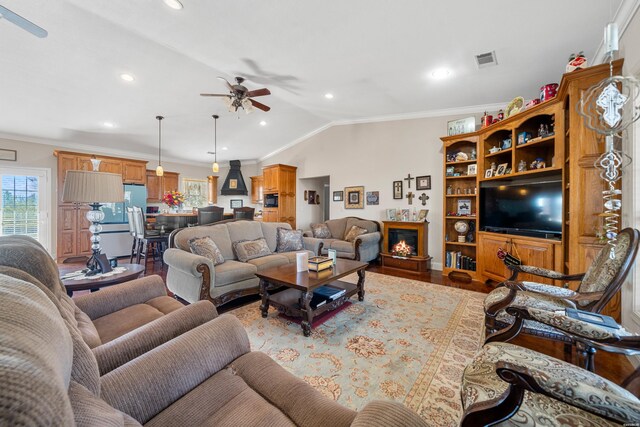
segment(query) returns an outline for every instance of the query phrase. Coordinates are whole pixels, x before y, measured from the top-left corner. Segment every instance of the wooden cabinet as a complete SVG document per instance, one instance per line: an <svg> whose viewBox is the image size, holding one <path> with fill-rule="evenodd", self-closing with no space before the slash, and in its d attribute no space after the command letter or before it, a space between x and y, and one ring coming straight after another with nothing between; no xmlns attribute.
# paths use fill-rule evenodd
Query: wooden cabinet
<svg viewBox="0 0 640 427"><path fill-rule="evenodd" d="M124 161L122 164L122 168L123 182L130 184L146 184L146 162L143 163L139 162Z"/></svg>
<svg viewBox="0 0 640 427"><path fill-rule="evenodd" d="M278 212L278 208L264 208L263 210L263 214L262 221L265 222L279 222Z"/></svg>
<svg viewBox="0 0 640 427"><path fill-rule="evenodd" d="M275 214L270 213L266 215L263 214L263 222L284 222L289 223L294 229L296 226L296 174L297 168L289 165L276 164L263 168L263 181L264 185L263 194L278 194L278 207Z"/></svg>
<svg viewBox="0 0 640 427"><path fill-rule="evenodd" d="M251 183L251 199L253 204L263 203L263 199L264 181L263 176L254 176L250 177Z"/></svg>
<svg viewBox="0 0 640 427"><path fill-rule="evenodd" d="M60 151L54 151L57 161L57 259L62 261L68 258L92 255L89 228L91 224L86 220L86 213L90 208L85 205L78 206L71 203L62 203L62 197L67 170L93 170L92 158L100 159L99 171L120 174L123 178L123 183L145 184L146 161L119 158L107 156L92 155L87 153L83 153Z"/></svg>
<svg viewBox="0 0 640 427"><path fill-rule="evenodd" d="M150 203L160 203L164 194L168 191L178 191L179 174L177 173L165 171L162 177L157 177L155 170L146 170L147 201Z"/></svg>
<svg viewBox="0 0 640 427"><path fill-rule="evenodd" d="M217 202L218 192L218 182L219 176L212 175L207 177L208 179L208 203L214 206Z"/></svg>
<svg viewBox="0 0 640 427"><path fill-rule="evenodd" d="M279 188L279 175L280 169L279 171L278 165L275 165L263 168L263 184L264 186L263 191L267 193L277 192Z"/></svg>
<svg viewBox="0 0 640 427"><path fill-rule="evenodd" d="M561 253L561 241L555 242L551 240L482 232L479 232L479 254L480 274L497 282L505 280L511 276L511 272L497 256L497 251L501 248L520 258L524 264L545 268L551 270L562 270L561 260L557 261L556 252ZM520 273L517 280L532 281L550 284L563 285L559 282L555 283L549 279Z"/></svg>

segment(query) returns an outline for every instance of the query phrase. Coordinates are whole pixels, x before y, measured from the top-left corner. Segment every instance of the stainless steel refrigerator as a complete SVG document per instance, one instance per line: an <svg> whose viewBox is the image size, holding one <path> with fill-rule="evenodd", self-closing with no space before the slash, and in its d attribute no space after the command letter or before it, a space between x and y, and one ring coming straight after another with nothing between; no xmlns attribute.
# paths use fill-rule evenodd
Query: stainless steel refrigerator
<svg viewBox="0 0 640 427"><path fill-rule="evenodd" d="M106 203L101 208L105 215L101 237L102 252L107 254L108 258L115 257L129 256L131 250L132 238L129 232L129 227L126 207L138 206L146 213L147 199L147 190L145 186L141 185L134 185L126 184L124 187L124 197L125 201L121 203Z"/></svg>

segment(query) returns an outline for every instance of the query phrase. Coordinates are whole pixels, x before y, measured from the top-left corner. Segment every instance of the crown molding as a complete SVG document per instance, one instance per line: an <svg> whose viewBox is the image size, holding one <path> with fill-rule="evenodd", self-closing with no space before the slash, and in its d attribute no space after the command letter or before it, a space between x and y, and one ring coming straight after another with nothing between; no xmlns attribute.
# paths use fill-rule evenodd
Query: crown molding
<svg viewBox="0 0 640 427"><path fill-rule="evenodd" d="M337 126L393 121L407 120L438 117L480 113L502 109L509 103L507 102L480 105L433 110L418 112L389 115L373 116L364 118L344 120L335 120L304 135L270 153L258 159L260 163L332 127Z"/></svg>
<svg viewBox="0 0 640 427"><path fill-rule="evenodd" d="M117 157L121 157L139 160L156 161L157 159L156 155L124 150L109 148L93 145L54 140L45 138L37 138L25 136L17 136L0 132L0 139L18 142L25 142L43 145L48 145L57 148L68 149L74 151L85 152L89 154L99 154ZM212 162L201 162L181 160L164 160L170 163L188 166L210 167ZM241 160L242 164L250 165L259 163L256 159L251 159L247 160ZM219 162L220 167L225 168L229 168L229 162Z"/></svg>
<svg viewBox="0 0 640 427"><path fill-rule="evenodd" d="M636 0L622 0L614 16L613 21L618 24L619 32L619 39L623 36L638 10L640 6L640 1ZM593 65L602 64L605 60L604 43L604 39L602 39L599 44L594 55Z"/></svg>

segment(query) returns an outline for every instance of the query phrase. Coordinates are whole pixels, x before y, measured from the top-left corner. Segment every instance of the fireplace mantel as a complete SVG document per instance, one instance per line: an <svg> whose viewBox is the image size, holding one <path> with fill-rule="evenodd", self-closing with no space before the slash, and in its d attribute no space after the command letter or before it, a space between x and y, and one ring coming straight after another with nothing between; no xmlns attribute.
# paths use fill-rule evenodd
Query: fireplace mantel
<svg viewBox="0 0 640 427"><path fill-rule="evenodd" d="M382 265L386 267L398 269L418 273L430 270L430 261L432 258L428 253L428 226L429 222L423 221L418 222L414 221L383 221L384 226L383 235L383 245L381 255ZM407 257L403 257L397 256L392 253L392 246L397 242L393 239L411 240L412 247L415 243L415 254Z"/></svg>

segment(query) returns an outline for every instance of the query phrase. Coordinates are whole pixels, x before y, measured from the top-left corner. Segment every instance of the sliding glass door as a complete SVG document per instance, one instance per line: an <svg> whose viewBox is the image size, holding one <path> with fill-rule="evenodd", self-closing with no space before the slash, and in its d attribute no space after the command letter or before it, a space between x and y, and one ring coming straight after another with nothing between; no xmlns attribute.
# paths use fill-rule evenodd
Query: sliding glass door
<svg viewBox="0 0 640 427"><path fill-rule="evenodd" d="M2 195L0 203L0 235L4 236L11 235L27 235L36 239L50 252L50 218L49 211L50 207L49 194L49 171L44 169L10 168L0 167L0 190Z"/></svg>

